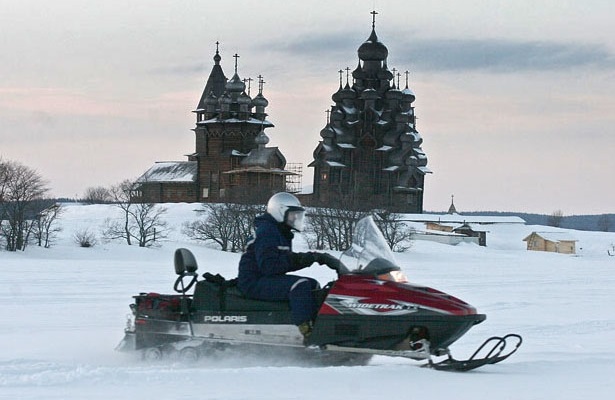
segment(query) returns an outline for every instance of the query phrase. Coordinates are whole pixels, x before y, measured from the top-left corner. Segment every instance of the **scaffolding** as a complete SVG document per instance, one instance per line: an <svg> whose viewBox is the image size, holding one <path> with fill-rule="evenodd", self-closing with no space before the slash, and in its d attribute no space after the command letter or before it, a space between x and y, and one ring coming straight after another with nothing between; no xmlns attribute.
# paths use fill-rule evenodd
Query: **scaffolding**
<svg viewBox="0 0 615 400"><path fill-rule="evenodd" d="M292 173L286 176L286 188L287 192L292 193L298 193L302 191L302 163L287 163L285 169L287 171Z"/></svg>

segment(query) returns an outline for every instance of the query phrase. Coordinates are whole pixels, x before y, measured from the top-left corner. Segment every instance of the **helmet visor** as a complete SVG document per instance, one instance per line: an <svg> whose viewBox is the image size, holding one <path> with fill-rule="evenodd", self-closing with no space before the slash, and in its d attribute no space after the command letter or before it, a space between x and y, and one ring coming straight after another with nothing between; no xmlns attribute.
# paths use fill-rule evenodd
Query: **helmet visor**
<svg viewBox="0 0 615 400"><path fill-rule="evenodd" d="M285 219L285 223L293 229L298 231L302 231L304 226L304 220L305 210L301 207L289 207L286 213Z"/></svg>

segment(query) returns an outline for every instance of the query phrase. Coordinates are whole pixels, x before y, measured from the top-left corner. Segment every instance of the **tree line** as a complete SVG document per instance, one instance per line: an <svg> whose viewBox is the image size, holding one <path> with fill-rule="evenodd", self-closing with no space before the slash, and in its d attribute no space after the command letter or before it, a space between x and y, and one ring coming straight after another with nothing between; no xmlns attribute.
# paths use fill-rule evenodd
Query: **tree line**
<svg viewBox="0 0 615 400"><path fill-rule="evenodd" d="M46 197L49 191L47 183L38 172L18 162L0 160L0 243L4 249L10 251L24 250L29 243L50 248L61 229L57 224L64 210L60 204ZM118 218L106 218L100 230L100 236L103 241L120 240L142 247L150 247L167 238L169 229L163 217L168 210L162 205L143 201L141 196L134 195L138 188L132 180L126 180L109 188L91 187L86 190L82 201L91 204L111 204L118 208ZM370 212L375 213L376 220L391 248L397 251L403 251L410 247L412 233L400 220L398 215L386 212L363 211L352 208L321 208L310 208L304 234L310 247L316 249L344 250L350 246L354 227L357 221ZM264 205L257 205L233 203L202 204L200 212L202 216L182 226L182 233L191 239L211 245L224 251L237 252L243 251L247 239L252 234L254 218L265 211ZM89 226L74 233L74 241L81 247L92 247L98 243L98 236Z"/></svg>
<svg viewBox="0 0 615 400"><path fill-rule="evenodd" d="M25 250L30 243L43 247L50 247L60 231L58 221L64 211L61 204L48 197L49 189L47 181L35 170L18 162L0 159L0 248L9 251ZM148 247L167 237L167 226L162 217L167 210L158 204L136 201L137 197L132 195L136 185L128 179L108 189L99 187L86 190L85 197L87 203L114 203L121 211L122 219L105 219L102 234L104 240L123 239L130 245L134 243L142 247ZM91 247L97 243L96 234L87 228L76 232L74 239L80 246Z"/></svg>

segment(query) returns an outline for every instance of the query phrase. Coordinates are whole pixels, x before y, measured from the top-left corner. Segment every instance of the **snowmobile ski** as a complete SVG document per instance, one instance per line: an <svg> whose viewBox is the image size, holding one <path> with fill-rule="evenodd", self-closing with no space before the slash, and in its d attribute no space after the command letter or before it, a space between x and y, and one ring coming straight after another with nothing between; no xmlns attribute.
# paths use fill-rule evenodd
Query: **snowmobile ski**
<svg viewBox="0 0 615 400"><path fill-rule="evenodd" d="M439 362L435 362L431 361L424 366L430 368L443 371L466 372L480 367L485 365L498 363L506 359L518 350L522 343L522 337L517 334L509 334L502 337L495 336L488 339L477 349L469 359L465 360L456 360L449 354L447 359ZM513 348L506 353L503 352L509 344L507 340L515 340ZM486 349L489 349L483 357L478 355Z"/></svg>

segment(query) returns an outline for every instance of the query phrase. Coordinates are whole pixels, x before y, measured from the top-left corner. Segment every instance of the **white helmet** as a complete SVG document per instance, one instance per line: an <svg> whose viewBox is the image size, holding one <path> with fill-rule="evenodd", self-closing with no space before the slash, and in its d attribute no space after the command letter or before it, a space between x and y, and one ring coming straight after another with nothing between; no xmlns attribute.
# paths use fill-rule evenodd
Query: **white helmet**
<svg viewBox="0 0 615 400"><path fill-rule="evenodd" d="M293 229L301 232L303 228L303 221L305 210L297 198L292 194L284 192L280 192L271 197L268 202L266 211L279 223L284 223Z"/></svg>

